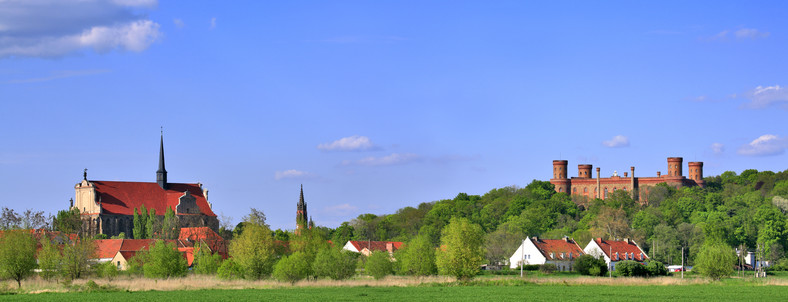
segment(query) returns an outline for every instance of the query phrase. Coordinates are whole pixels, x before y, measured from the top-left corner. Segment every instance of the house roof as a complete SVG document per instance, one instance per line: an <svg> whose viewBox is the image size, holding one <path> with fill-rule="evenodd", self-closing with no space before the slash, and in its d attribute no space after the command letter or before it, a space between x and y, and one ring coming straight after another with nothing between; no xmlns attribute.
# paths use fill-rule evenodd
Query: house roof
<svg viewBox="0 0 788 302"><path fill-rule="evenodd" d="M122 243L124 239L102 239L100 240L95 240L94 243L96 248L95 257L100 259L103 258L113 258L121 248Z"/></svg>
<svg viewBox="0 0 788 302"><path fill-rule="evenodd" d="M162 189L156 182L134 182L112 181L91 181L100 199L103 212L107 214L129 215L133 215L134 209L140 207L144 204L147 209L155 209L158 215L163 215L168 207L175 209L179 202L179 198L187 191L194 197L197 205L202 213L209 216L216 216L212 211L210 206L207 201L199 184L168 183L168 190Z"/></svg>
<svg viewBox="0 0 788 302"><path fill-rule="evenodd" d="M605 255L613 261L617 261L631 259L626 255L630 255L637 261L644 261L650 258L645 253L634 241L630 240L616 241L618 240L602 240L602 238L594 238L593 240L602 250Z"/></svg>
<svg viewBox="0 0 788 302"><path fill-rule="evenodd" d="M96 258L113 258L118 252L127 260L129 260L135 256L139 252L143 250L147 250L156 243L157 239L106 239L102 240L95 240L94 242L96 246ZM163 240L167 243L174 243L178 251L181 252L182 256L187 259L189 265L191 265L193 261L193 245L187 243L180 240Z"/></svg>
<svg viewBox="0 0 788 302"><path fill-rule="evenodd" d="M548 260L570 260L580 255L584 254L584 252L574 240L568 238L564 239L550 239L532 238L531 240L543 256Z"/></svg>
<svg viewBox="0 0 788 302"><path fill-rule="evenodd" d="M211 252L219 253L225 259L229 256L228 253L226 241L218 234L208 227L194 227L192 228L181 228L179 239L179 243L186 244L186 242L191 242L193 247L195 242L201 242L207 245Z"/></svg>
<svg viewBox="0 0 788 302"><path fill-rule="evenodd" d="M387 244L391 242L394 251L399 250L403 242L383 241L349 241L356 249L356 250L360 251L365 248L371 251L387 251Z"/></svg>

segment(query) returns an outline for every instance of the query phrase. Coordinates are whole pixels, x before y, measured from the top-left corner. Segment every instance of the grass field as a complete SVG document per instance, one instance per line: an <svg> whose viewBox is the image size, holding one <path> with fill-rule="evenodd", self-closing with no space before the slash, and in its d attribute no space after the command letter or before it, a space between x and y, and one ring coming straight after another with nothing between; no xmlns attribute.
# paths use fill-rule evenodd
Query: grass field
<svg viewBox="0 0 788 302"><path fill-rule="evenodd" d="M664 301L671 300L692 301L740 301L744 300L783 301L788 297L788 288L781 286L766 286L743 283L733 284L703 284L668 286L662 285L580 285L514 283L506 285L470 285L440 284L400 287L292 287L263 289L164 291L65 293L52 293L9 295L0 296L0 300L28 301L39 300L78 301L151 301L155 300L192 301L360 301L374 300L379 301L403 300L408 301L579 301Z"/></svg>

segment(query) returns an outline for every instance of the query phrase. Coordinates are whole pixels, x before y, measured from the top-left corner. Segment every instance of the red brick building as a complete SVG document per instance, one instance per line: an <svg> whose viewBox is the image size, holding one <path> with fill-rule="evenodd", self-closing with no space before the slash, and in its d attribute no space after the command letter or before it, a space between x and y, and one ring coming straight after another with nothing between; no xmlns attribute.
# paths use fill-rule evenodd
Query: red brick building
<svg viewBox="0 0 788 302"><path fill-rule="evenodd" d="M665 183L670 186L678 188L685 186L705 186L703 179L703 162L688 162L689 177L683 176L683 157L668 157L667 161L668 165L668 172L665 176L658 172L655 177L635 177L635 166L630 167L630 173L624 172L623 177L615 173L610 177L601 178L600 168L596 167L596 179L592 173L593 166L589 164L578 164L578 176L568 178L568 160L553 160L553 176L550 182L555 185L555 190L575 196L583 196L591 199L595 198L606 199L613 191L622 190L629 192L633 198L644 203L648 201L648 194L651 188L660 183Z"/></svg>

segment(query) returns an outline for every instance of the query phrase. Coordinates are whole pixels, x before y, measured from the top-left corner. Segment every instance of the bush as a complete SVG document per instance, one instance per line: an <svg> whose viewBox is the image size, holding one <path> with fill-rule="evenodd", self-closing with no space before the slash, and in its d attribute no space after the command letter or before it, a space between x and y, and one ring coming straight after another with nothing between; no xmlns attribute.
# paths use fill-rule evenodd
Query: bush
<svg viewBox="0 0 788 302"><path fill-rule="evenodd" d="M436 253L436 264L440 274L453 276L460 280L468 280L474 277L479 271L485 255L484 240L484 233L480 226L472 223L466 218L461 218L453 217L442 231L441 240L441 247Z"/></svg>
<svg viewBox="0 0 788 302"><path fill-rule="evenodd" d="M118 276L119 272L116 265L109 261L110 262L106 262L102 263L96 267L96 272L99 277L107 278L108 281L112 281L114 278Z"/></svg>
<svg viewBox="0 0 788 302"><path fill-rule="evenodd" d="M647 271L649 276L666 276L668 275L668 271L667 269L661 262L657 261L652 261L647 264L645 268Z"/></svg>
<svg viewBox="0 0 788 302"><path fill-rule="evenodd" d="M387 251L379 251L378 252L374 252L368 257L367 262L365 266L365 271L376 279L380 279L388 275L393 274L393 264Z"/></svg>
<svg viewBox="0 0 788 302"><path fill-rule="evenodd" d="M356 266L356 253L351 252L334 248L319 250L313 263L312 268L317 277L327 277L336 280L348 279L354 275Z"/></svg>
<svg viewBox="0 0 788 302"><path fill-rule="evenodd" d="M221 264L217 270L217 274L220 279L225 279L227 280L244 278L242 277L244 276L242 267L237 264L231 257L230 259L224 260Z"/></svg>
<svg viewBox="0 0 788 302"><path fill-rule="evenodd" d="M303 252L296 252L291 255L283 257L274 267L273 272L273 277L280 281L290 282L292 284L309 276L311 270L307 254Z"/></svg>
<svg viewBox="0 0 788 302"><path fill-rule="evenodd" d="M435 249L427 236L421 235L413 239L395 253L396 262L399 266L397 271L403 274L421 276L433 275L437 273L437 268L435 262Z"/></svg>
<svg viewBox="0 0 788 302"><path fill-rule="evenodd" d="M253 279L259 279L270 276L275 258L273 240L270 229L267 226L243 222L243 232L232 240L230 244L229 251L236 264L243 268L244 278Z"/></svg>
<svg viewBox="0 0 788 302"><path fill-rule="evenodd" d="M601 258L595 258L594 256L587 254L578 256L575 260L574 265L574 269L582 275L598 276L602 276L606 274L608 270L605 261Z"/></svg>
<svg viewBox="0 0 788 302"><path fill-rule="evenodd" d="M631 277L643 277L647 276L647 271L645 267L641 263L631 260L625 260L618 262L615 266L615 272L618 276Z"/></svg>
<svg viewBox="0 0 788 302"><path fill-rule="evenodd" d="M702 247L700 251L696 257L694 270L707 277L717 280L730 275L734 272L733 268L737 258L732 248L724 243L718 242L706 242Z"/></svg>
<svg viewBox="0 0 788 302"><path fill-rule="evenodd" d="M147 256L143 261L143 270L145 278L160 278L181 277L186 275L188 266L187 261L176 248L174 244L167 243L159 239L151 248L150 246Z"/></svg>
<svg viewBox="0 0 788 302"><path fill-rule="evenodd" d="M554 264L550 263L546 263L539 266L539 271L546 274L550 274L556 271L557 270L557 266Z"/></svg>
<svg viewBox="0 0 788 302"><path fill-rule="evenodd" d="M195 249L193 262L192 267L192 271L196 274L216 274L218 269L220 266L222 261L221 256L217 253L211 253L208 248L198 245Z"/></svg>

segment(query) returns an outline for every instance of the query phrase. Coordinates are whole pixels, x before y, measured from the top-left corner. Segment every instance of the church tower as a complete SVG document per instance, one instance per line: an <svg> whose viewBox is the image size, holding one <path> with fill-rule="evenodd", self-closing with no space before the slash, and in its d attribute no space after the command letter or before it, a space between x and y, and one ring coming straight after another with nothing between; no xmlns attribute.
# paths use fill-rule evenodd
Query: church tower
<svg viewBox="0 0 788 302"><path fill-rule="evenodd" d="M304 200L303 185L301 185L300 197L297 206L297 215L296 219L297 225L296 230L303 228L308 228L308 223L307 206Z"/></svg>
<svg viewBox="0 0 788 302"><path fill-rule="evenodd" d="M159 167L156 173L157 175L157 182L160 187L165 190L166 190L168 186L167 183L167 172L165 168L164 154L163 139L163 132L162 134L160 144Z"/></svg>

